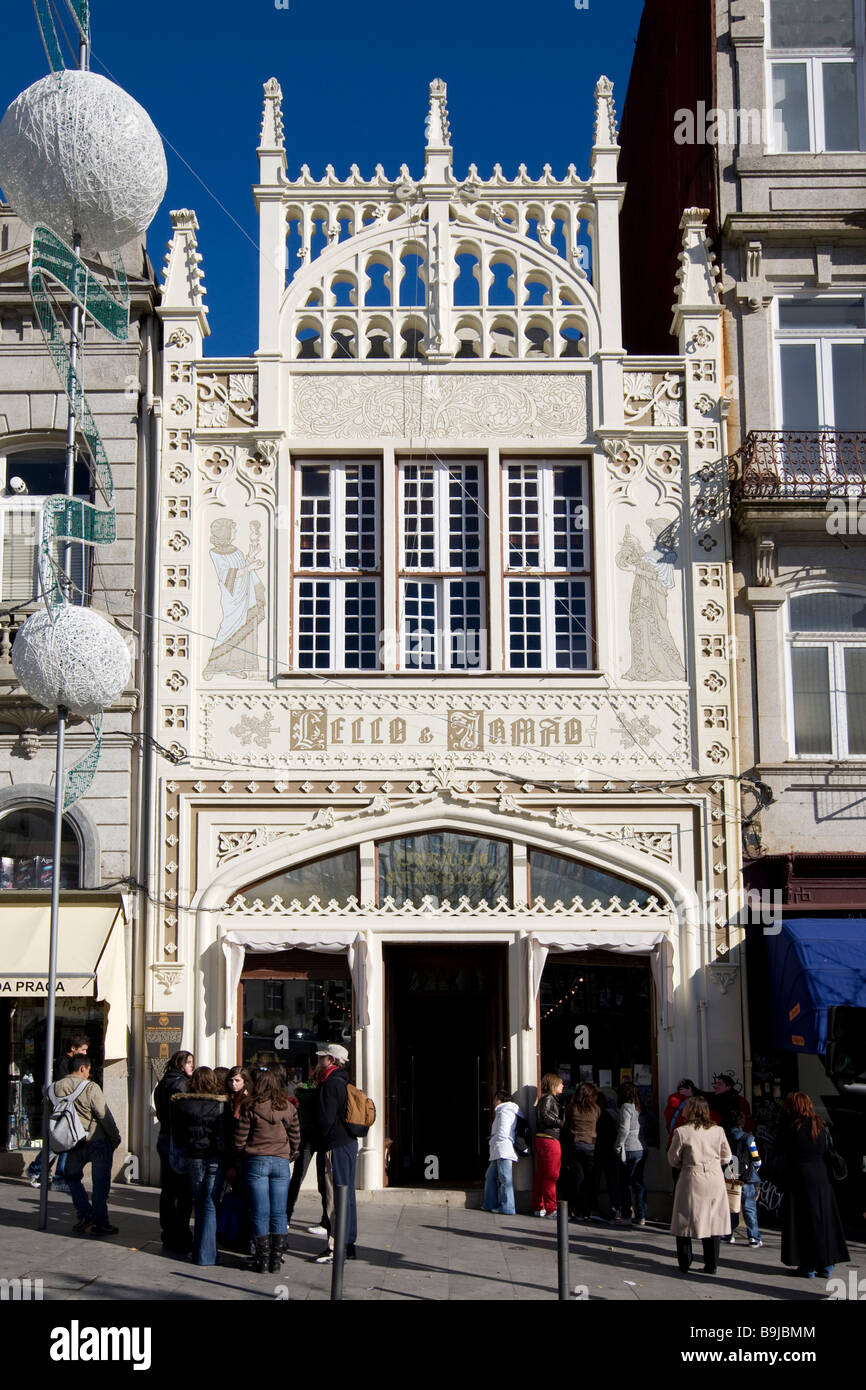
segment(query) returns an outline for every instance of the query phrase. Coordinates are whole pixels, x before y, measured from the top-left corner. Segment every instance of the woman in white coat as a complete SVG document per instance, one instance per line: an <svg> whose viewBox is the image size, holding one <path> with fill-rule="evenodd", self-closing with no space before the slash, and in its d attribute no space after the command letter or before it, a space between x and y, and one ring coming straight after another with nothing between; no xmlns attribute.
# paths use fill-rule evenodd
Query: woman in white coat
<svg viewBox="0 0 866 1390"><path fill-rule="evenodd" d="M692 1264L692 1238L702 1240L705 1273L715 1274L718 1263L720 1237L730 1234L730 1212L722 1167L730 1160L731 1151L723 1129L711 1121L707 1101L696 1096L685 1104L681 1126L674 1131L667 1159L681 1173L675 1188L671 1229L676 1238L679 1269L686 1274Z"/></svg>

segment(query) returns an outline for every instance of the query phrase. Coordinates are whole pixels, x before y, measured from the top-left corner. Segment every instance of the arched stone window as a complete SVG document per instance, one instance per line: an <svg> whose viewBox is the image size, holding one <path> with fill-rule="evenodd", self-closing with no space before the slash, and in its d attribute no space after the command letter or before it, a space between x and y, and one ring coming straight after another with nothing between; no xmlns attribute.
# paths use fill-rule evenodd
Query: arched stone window
<svg viewBox="0 0 866 1390"><path fill-rule="evenodd" d="M53 877L53 811L46 805L23 805L9 811L0 818L0 890L51 889ZM82 886L82 852L78 836L67 816L63 823L61 845L60 888L78 888Z"/></svg>

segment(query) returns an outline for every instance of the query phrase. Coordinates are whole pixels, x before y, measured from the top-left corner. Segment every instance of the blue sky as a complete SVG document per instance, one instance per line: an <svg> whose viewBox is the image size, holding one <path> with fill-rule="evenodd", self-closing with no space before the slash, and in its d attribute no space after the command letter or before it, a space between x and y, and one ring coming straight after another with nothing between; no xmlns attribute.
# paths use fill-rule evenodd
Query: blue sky
<svg viewBox="0 0 866 1390"><path fill-rule="evenodd" d="M368 176L378 161L393 178L404 161L416 176L422 170L428 83L436 76L447 80L455 170L459 177L473 161L485 176L498 161L509 174L522 162L536 175L546 161L561 175L571 161L586 175L593 136L593 85L602 71L614 81L617 110L621 113L643 0L590 0L588 9L576 9L572 0L443 0L427 6L404 0L290 0L290 9L275 9L274 0L148 0L92 0L93 70L111 76L146 107L165 140L170 175L166 199L148 234L149 253L159 272L170 231L168 208L194 207L198 217L212 333L205 347L209 355L244 355L256 349L257 225L250 189L256 177L263 81L276 75L282 87L290 178L304 162L319 176L329 161L343 177L353 162ZM4 0L4 48L0 64L0 110L48 70L30 0Z"/></svg>

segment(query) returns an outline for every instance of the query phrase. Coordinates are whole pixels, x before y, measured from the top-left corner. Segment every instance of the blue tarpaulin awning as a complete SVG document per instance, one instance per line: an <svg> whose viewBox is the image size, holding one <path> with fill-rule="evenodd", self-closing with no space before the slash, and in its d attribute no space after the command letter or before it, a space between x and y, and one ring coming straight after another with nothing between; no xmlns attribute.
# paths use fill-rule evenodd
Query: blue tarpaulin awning
<svg viewBox="0 0 866 1390"><path fill-rule="evenodd" d="M866 919L792 918L783 922L780 933L767 936L774 1046L782 1049L809 1054L824 1053L826 1049L828 1009L837 1006L866 1007Z"/></svg>

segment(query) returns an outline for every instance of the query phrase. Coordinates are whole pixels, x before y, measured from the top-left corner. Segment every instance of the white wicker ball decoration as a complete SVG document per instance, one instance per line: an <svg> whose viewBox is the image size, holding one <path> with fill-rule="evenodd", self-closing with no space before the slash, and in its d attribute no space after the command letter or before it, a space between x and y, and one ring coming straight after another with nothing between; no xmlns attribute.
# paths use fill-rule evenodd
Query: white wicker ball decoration
<svg viewBox="0 0 866 1390"><path fill-rule="evenodd" d="M143 235L163 199L167 182L167 167L161 139L146 111L122 89L97 73L64 69L59 78L51 74L33 84L13 101L0 124L0 186L19 217L28 225L45 224L70 243L75 232L81 235L84 254L113 251Z"/></svg>
<svg viewBox="0 0 866 1390"><path fill-rule="evenodd" d="M32 614L22 626L14 642L11 655L13 668L20 683L34 700L48 709L67 708L71 713L85 717L95 716L111 706L127 685L131 672L131 659L126 646L117 630L100 614L89 608L64 605L52 615L43 610Z"/></svg>

